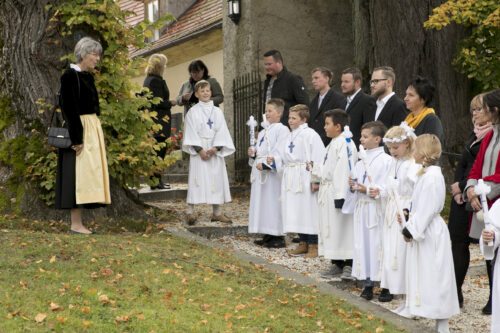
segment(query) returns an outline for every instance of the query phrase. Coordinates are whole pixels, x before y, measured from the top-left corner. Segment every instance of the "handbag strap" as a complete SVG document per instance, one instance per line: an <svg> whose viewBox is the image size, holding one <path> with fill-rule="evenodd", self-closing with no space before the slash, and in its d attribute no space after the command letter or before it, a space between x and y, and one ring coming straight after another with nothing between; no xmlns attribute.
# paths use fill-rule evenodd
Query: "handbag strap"
<svg viewBox="0 0 500 333"><path fill-rule="evenodd" d="M51 126L53 123L54 117L56 113L57 108L62 107L61 98L61 86L60 88L57 95L57 101L56 105L53 106L52 110L52 114L50 122ZM74 70L75 73L77 78L78 90L78 98L80 101L81 95L81 91L80 82L79 78L78 71ZM57 116L63 127L65 123L64 117L62 115L58 114ZM62 120L60 119L62 116Z"/></svg>

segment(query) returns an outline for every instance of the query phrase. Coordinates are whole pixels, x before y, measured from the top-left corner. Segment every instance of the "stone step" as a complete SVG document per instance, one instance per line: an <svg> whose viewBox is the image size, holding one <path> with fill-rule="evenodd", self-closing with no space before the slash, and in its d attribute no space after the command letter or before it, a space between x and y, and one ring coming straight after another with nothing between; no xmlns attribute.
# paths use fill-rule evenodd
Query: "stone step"
<svg viewBox="0 0 500 333"><path fill-rule="evenodd" d="M248 226L227 226L223 227L217 226L212 227L206 226L189 226L185 228L191 232L198 235L209 239L220 238L226 236L248 236Z"/></svg>
<svg viewBox="0 0 500 333"><path fill-rule="evenodd" d="M163 182L168 183L187 183L188 181L188 174L186 173L166 173L162 175L162 178Z"/></svg>
<svg viewBox="0 0 500 333"><path fill-rule="evenodd" d="M147 202L161 201L165 200L186 199L187 195L187 183L171 183L171 189L159 190L151 190L149 186L146 185L142 186L138 189L131 189L131 191L140 201ZM230 186L230 190L232 195L238 195L250 191L250 186L236 184Z"/></svg>

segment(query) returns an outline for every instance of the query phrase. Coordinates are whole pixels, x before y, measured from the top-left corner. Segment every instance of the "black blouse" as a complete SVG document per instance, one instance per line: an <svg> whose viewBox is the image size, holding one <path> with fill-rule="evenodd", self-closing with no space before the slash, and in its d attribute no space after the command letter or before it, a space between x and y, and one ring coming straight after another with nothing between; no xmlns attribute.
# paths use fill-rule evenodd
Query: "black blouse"
<svg viewBox="0 0 500 333"><path fill-rule="evenodd" d="M92 74L88 72L78 72L73 69L67 69L63 74L61 78L61 105L63 116L67 124L72 144L78 145L83 143L83 127L79 115L92 114L100 115L99 102L98 94Z"/></svg>

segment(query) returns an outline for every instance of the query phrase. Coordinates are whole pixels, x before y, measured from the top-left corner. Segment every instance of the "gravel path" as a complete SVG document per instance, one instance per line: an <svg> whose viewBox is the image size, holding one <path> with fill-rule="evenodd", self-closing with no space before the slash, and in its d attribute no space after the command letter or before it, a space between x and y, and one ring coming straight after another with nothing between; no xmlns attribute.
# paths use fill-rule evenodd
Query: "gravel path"
<svg viewBox="0 0 500 333"><path fill-rule="evenodd" d="M477 245L471 245L471 266L463 286L464 300L464 306L460 315L453 317L450 321L452 332L489 332L491 316L482 315L481 310L486 303L488 296L487 276L482 256ZM269 262L285 266L290 269L307 275L319 281L327 281L320 277L320 272L329 268L329 261L322 258L308 259L301 257L290 257L284 249L266 249L253 244L254 237L246 236L226 236L213 240L231 248L240 250L252 255L263 257ZM248 215L249 199L247 195L239 195L230 203L223 206L224 213L233 219L233 226L246 226L248 222ZM184 228L183 213L186 207L185 200L172 200L159 202L151 202L149 203L162 209L179 212L179 221L175 223L180 228ZM196 226L227 226L219 223L209 222L212 211L211 206L205 205L198 205L195 210L199 217ZM348 290L355 295L359 295L361 290L352 283L346 285L338 280L328 280L335 285ZM397 299L389 303L379 303L375 298L371 302L389 309L396 309L403 300ZM417 319L430 327L434 327L434 320ZM297 246L287 241L288 248ZM183 186L173 186L179 188Z"/></svg>

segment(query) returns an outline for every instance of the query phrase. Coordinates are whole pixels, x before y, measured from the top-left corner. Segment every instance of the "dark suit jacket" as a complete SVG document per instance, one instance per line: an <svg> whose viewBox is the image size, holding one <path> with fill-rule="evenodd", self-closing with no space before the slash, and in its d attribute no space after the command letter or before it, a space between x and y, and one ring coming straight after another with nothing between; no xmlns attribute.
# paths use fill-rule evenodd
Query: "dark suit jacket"
<svg viewBox="0 0 500 333"><path fill-rule="evenodd" d="M319 93L315 96L309 106L310 112L309 126L317 132L320 136L323 141L324 145L327 146L331 140L331 139L327 137L324 128L324 113L329 110L337 109L344 109L346 104L346 98L342 95L331 88L326 94L318 110Z"/></svg>
<svg viewBox="0 0 500 333"><path fill-rule="evenodd" d="M288 118L289 108L295 105L300 104L309 105L309 98L303 80L300 76L288 71L286 67L283 67L283 69L277 76L276 80L274 81L271 93L271 98L279 98L283 99L285 103L285 107L280 121L286 126L288 126ZM271 78L268 74L264 83L263 96L263 100L264 112L265 110L266 94Z"/></svg>
<svg viewBox="0 0 500 333"><path fill-rule="evenodd" d="M370 116L375 113L376 109L376 103L375 99L370 95L366 94L362 91L360 91L351 102L346 110L346 111L350 117L350 129L353 134L353 140L357 148L360 143L361 128L364 123L371 121Z"/></svg>
<svg viewBox="0 0 500 333"><path fill-rule="evenodd" d="M398 95L393 95L387 102L383 108L377 120L383 122L387 129L391 128L391 127L400 125L405 119L408 114L404 101L397 96ZM375 121L376 107L375 109L369 118L369 121Z"/></svg>

